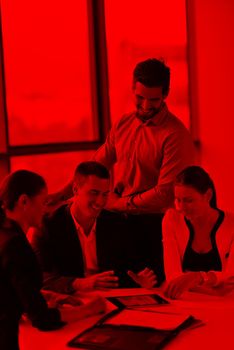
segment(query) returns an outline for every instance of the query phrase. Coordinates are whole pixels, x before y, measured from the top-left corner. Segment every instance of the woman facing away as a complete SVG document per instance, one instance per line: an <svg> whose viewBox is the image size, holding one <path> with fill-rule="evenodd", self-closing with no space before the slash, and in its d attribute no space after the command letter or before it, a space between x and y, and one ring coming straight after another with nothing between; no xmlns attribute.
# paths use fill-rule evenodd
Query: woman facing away
<svg viewBox="0 0 234 350"><path fill-rule="evenodd" d="M8 175L0 186L0 349L9 350L19 350L18 336L19 323L22 313L26 313L34 326L41 330L54 330L62 327L65 323L61 320L60 311L55 308L48 308L45 300L40 291L42 284L42 278L36 258L26 236L29 227L38 227L41 223L47 197L47 188L44 179L38 174L25 170L20 170ZM98 306L96 301L90 303L79 308L79 314L78 318L102 311L104 307L99 300Z"/></svg>
<svg viewBox="0 0 234 350"><path fill-rule="evenodd" d="M179 298L184 291L193 290L206 293L215 293L221 286L224 291L231 291L234 285L234 215L219 209L216 202L216 191L212 180L205 170L198 166L190 166L183 170L177 177L174 185L175 201L175 209L169 209L166 213L163 220L163 238L164 260L165 271L167 283L165 293L169 298Z"/></svg>

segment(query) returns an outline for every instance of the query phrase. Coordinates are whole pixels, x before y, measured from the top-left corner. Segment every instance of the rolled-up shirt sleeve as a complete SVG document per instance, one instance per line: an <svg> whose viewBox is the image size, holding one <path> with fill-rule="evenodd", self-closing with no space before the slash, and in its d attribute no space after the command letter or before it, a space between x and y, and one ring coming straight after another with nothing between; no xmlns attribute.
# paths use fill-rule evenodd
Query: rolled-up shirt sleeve
<svg viewBox="0 0 234 350"><path fill-rule="evenodd" d="M175 132L167 137L164 141L162 152L162 162L159 174L158 182L155 186L148 190L139 194L134 201L140 212L163 212L167 209L173 206L174 195L173 192L173 184L178 173L188 166L195 164L195 151L194 146L188 133L183 131L179 132Z"/></svg>

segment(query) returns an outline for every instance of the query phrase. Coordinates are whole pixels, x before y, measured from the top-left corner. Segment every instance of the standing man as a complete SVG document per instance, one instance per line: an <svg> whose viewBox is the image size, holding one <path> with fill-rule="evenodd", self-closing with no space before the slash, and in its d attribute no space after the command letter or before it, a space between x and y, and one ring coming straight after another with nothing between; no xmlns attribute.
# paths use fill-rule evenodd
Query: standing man
<svg viewBox="0 0 234 350"><path fill-rule="evenodd" d="M105 165L109 170L113 170L113 190L109 197L107 208L110 210L133 213L162 213L169 207L173 205L173 191L172 184L177 174L188 165L194 164L194 149L190 134L181 121L174 116L168 109L165 100L169 93L170 81L170 70L162 61L152 58L136 64L133 74L133 91L136 107L135 111L122 117L112 128L103 146L98 149L94 157L95 160Z"/></svg>
<svg viewBox="0 0 234 350"><path fill-rule="evenodd" d="M176 175L186 167L194 164L194 148L190 134L181 121L168 110L165 100L169 93L170 81L170 70L162 61L152 58L136 64L133 74L133 91L136 108L134 112L124 115L112 128L104 144L96 152L94 159L107 167L112 172L112 186L107 206L109 210L135 214L164 213L167 208L173 206L173 188L172 184ZM56 205L72 196L72 188L71 183L59 192L51 195L49 201L51 205Z"/></svg>

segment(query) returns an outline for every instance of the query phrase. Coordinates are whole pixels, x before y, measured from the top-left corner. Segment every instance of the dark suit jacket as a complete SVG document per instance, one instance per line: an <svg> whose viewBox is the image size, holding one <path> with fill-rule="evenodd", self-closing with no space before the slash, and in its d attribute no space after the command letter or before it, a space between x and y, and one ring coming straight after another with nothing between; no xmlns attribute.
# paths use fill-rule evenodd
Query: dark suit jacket
<svg viewBox="0 0 234 350"><path fill-rule="evenodd" d="M161 232L161 217L143 215L137 216L127 216L103 210L97 219L96 228L96 240L97 260L100 271L114 270L120 279L120 287L133 287L137 286L125 273L130 269L137 273L147 266L153 269L157 273L160 283L163 278L162 251ZM71 286L74 278L80 277L84 277L84 269L82 252L80 242L77 234L75 225L70 213L70 208L67 206L62 206L53 213L52 216L45 218L42 232L36 231L32 238L32 245L44 272L44 288L53 290L64 293L71 293L73 290Z"/></svg>
<svg viewBox="0 0 234 350"><path fill-rule="evenodd" d="M33 325L41 329L48 329L59 328L60 318L58 310L54 309L48 309L46 302L40 292L42 281L41 275L37 260L29 243L25 235L21 229L14 221L6 220L0 225L0 349L18 349L18 326L19 320L23 312L26 312L31 320Z"/></svg>

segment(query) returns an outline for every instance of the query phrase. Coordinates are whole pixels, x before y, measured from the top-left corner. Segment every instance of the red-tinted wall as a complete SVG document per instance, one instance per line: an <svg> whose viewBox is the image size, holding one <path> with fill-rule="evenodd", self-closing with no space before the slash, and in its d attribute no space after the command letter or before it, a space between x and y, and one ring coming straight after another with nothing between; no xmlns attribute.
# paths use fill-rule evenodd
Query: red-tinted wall
<svg viewBox="0 0 234 350"><path fill-rule="evenodd" d="M233 43L234 31L234 2L231 0L193 0L188 2L192 9L191 14L194 27L189 39L193 49L193 57L191 57L196 71L196 75L192 81L191 92L195 94L196 98L196 107L197 111L198 133L201 143L201 163L209 172L213 178L216 185L219 203L222 208L234 211L234 203L233 199L234 187L234 167L233 163L234 143L234 123L233 100L234 62L234 47Z"/></svg>

